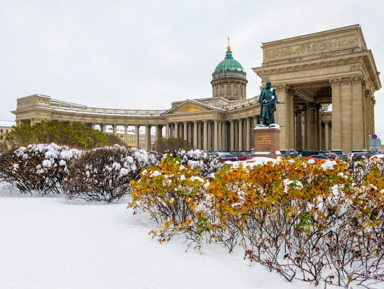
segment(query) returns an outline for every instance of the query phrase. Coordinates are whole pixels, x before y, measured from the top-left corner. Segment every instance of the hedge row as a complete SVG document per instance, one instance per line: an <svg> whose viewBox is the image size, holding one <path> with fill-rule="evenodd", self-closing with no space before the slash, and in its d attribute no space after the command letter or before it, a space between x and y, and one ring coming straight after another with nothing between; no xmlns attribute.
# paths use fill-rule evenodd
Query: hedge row
<svg viewBox="0 0 384 289"><path fill-rule="evenodd" d="M251 168L231 168L224 166L219 173L209 180L201 178L196 169L189 167L172 158L166 158L157 166L151 166L141 173L142 178L132 183L131 201L128 205L137 213L146 211L159 223L158 228L149 232L161 242L169 240L176 234L183 234L190 242L190 246L200 247L203 241L221 243L231 251L238 243L243 247L246 260L258 263L290 280L297 279L316 284L323 283L349 287L352 283L369 287L372 283L384 281L384 202L383 159L371 159L358 165L352 172L345 162L308 163L304 160L282 160L277 163L269 163Z"/></svg>
<svg viewBox="0 0 384 289"><path fill-rule="evenodd" d="M119 199L130 191L130 181L140 178L139 172L149 165L157 164L163 156L155 152L148 152L141 150L119 146L105 147L82 151L64 146L59 146L55 144L37 144L10 150L0 154L0 178L10 183L15 184L22 193L31 193L35 192L42 195L64 192L69 199L79 198L89 201L102 201L111 202ZM218 170L219 166L210 155L202 151L185 151L181 150L170 153L174 155L182 155L185 162L201 168L202 175L207 175Z"/></svg>

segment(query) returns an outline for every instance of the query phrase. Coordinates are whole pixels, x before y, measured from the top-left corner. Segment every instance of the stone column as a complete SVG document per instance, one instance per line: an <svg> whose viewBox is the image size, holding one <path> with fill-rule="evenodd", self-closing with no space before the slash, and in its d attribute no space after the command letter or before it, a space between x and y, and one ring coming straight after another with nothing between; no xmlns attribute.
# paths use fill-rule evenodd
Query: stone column
<svg viewBox="0 0 384 289"><path fill-rule="evenodd" d="M217 128L218 132L217 139L217 148L218 146L217 150L221 151L222 149L222 123L221 121L217 121Z"/></svg>
<svg viewBox="0 0 384 289"><path fill-rule="evenodd" d="M198 123L199 122L195 121L193 123L193 145L196 150L198 147Z"/></svg>
<svg viewBox="0 0 384 289"><path fill-rule="evenodd" d="M178 122L175 122L174 125L175 127L174 132L174 136L175 138L179 138L179 127Z"/></svg>
<svg viewBox="0 0 384 289"><path fill-rule="evenodd" d="M308 140L307 134L307 130L308 124L307 126L308 119L307 106L305 106L302 111L303 116L302 123L303 127L302 131L303 135L303 142L302 149L304 150L308 150L308 143L307 138Z"/></svg>
<svg viewBox="0 0 384 289"><path fill-rule="evenodd" d="M351 78L352 86L352 105L353 109L352 112L353 128L352 135L353 141L353 145L352 150L360 150L365 148L365 140L368 136L364 134L364 98L363 91L362 80L361 76L355 76Z"/></svg>
<svg viewBox="0 0 384 289"><path fill-rule="evenodd" d="M207 141L207 150L211 151L212 149L212 124L213 123L209 122L207 124L207 136L208 134Z"/></svg>
<svg viewBox="0 0 384 289"><path fill-rule="evenodd" d="M330 150L329 145L329 123L330 122L326 121L324 123L324 138L325 150Z"/></svg>
<svg viewBox="0 0 384 289"><path fill-rule="evenodd" d="M287 120L289 129L287 130L288 146L289 149L294 149L295 147L295 120L294 103L293 99L295 94L294 90L291 88L286 90L286 95L287 95L286 99L287 103ZM280 104L278 104L277 106L277 110L278 108Z"/></svg>
<svg viewBox="0 0 384 289"><path fill-rule="evenodd" d="M296 150L300 151L303 150L302 145L302 116L301 111L297 111L296 114Z"/></svg>
<svg viewBox="0 0 384 289"><path fill-rule="evenodd" d="M352 151L353 141L353 127L352 110L355 109L352 105L351 97L352 91L351 77L344 77L341 82L340 91L341 114L341 148L343 152L348 153Z"/></svg>
<svg viewBox="0 0 384 289"><path fill-rule="evenodd" d="M116 135L117 127L116 123L115 125L114 123L112 126L113 131L113 135Z"/></svg>
<svg viewBox="0 0 384 289"><path fill-rule="evenodd" d="M100 124L100 128L102 133L105 134L106 134L106 125L104 124Z"/></svg>
<svg viewBox="0 0 384 289"><path fill-rule="evenodd" d="M230 151L234 151L235 149L235 144L234 139L235 141L234 137L235 139L234 132L234 120L230 120L230 135L229 139L230 147L229 145Z"/></svg>
<svg viewBox="0 0 384 289"><path fill-rule="evenodd" d="M187 141L188 141L188 136L187 132L188 133L187 127L187 123L185 120L183 123L183 139Z"/></svg>
<svg viewBox="0 0 384 289"><path fill-rule="evenodd" d="M277 85L276 92L279 100L285 103L276 105L277 109L275 113L275 122L281 126L280 131L280 149L285 150L290 149L290 144L291 142L290 137L290 133L294 128L291 127L292 123L289 118L289 113L291 110L291 106L293 105L293 101L291 100L289 95L285 84Z"/></svg>
<svg viewBox="0 0 384 289"><path fill-rule="evenodd" d="M321 106L318 104L317 104L315 112L316 131L316 135L317 141L316 149L320 149L321 150L322 137L321 122L320 110Z"/></svg>
<svg viewBox="0 0 384 289"><path fill-rule="evenodd" d="M316 104L314 103L309 103L307 111L307 124L306 122L307 130L306 136L307 138L307 150L314 150L316 149L317 139L316 119Z"/></svg>
<svg viewBox="0 0 384 289"><path fill-rule="evenodd" d="M145 128L145 148L147 151L151 150L151 125L146 125Z"/></svg>
<svg viewBox="0 0 384 289"><path fill-rule="evenodd" d="M218 121L216 120L214 120L214 129L213 144L214 142L213 146L213 150L216 151L218 150L218 138L219 140L218 133Z"/></svg>
<svg viewBox="0 0 384 289"><path fill-rule="evenodd" d="M238 145L238 151L243 151L243 127L242 123L243 119L239 119L238 137L239 142Z"/></svg>
<svg viewBox="0 0 384 289"><path fill-rule="evenodd" d="M168 122L165 126L165 138L168 139L169 137L169 131L170 127L169 129L169 124Z"/></svg>
<svg viewBox="0 0 384 289"><path fill-rule="evenodd" d="M208 122L209 121L205 120L203 122L203 150L207 150L208 148L208 129L207 131Z"/></svg>
<svg viewBox="0 0 384 289"><path fill-rule="evenodd" d="M330 79L330 80L332 91L332 150L340 150L342 149L341 140L342 135L341 134L341 110L340 89L341 79L338 78Z"/></svg>
<svg viewBox="0 0 384 289"><path fill-rule="evenodd" d="M156 125L156 139L162 139L162 127L164 126L160 125Z"/></svg>
<svg viewBox="0 0 384 289"><path fill-rule="evenodd" d="M135 144L136 148L140 149L140 125L135 125Z"/></svg>
<svg viewBox="0 0 384 289"><path fill-rule="evenodd" d="M251 126L249 117L247 118L246 119L246 143L245 150L249 151L251 148Z"/></svg>
<svg viewBox="0 0 384 289"><path fill-rule="evenodd" d="M369 147L369 140L368 138L370 125L369 124L370 118L369 120L370 109L369 111L370 104L369 104L371 95L370 97L371 91L367 89L363 92L365 93L364 104L364 135L368 137L365 138L365 148L368 149Z"/></svg>

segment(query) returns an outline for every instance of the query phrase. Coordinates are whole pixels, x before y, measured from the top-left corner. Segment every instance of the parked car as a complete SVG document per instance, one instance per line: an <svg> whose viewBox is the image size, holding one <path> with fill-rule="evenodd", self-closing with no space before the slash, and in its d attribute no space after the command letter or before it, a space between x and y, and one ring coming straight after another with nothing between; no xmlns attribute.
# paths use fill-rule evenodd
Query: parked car
<svg viewBox="0 0 384 289"><path fill-rule="evenodd" d="M233 153L232 155L237 158L238 161L244 161L250 159L251 159L253 158L245 155L246 154L238 153Z"/></svg>
<svg viewBox="0 0 384 289"><path fill-rule="evenodd" d="M313 155L324 155L325 153L324 151L318 150L303 150L305 151L300 151L299 154L304 157L307 157Z"/></svg>
<svg viewBox="0 0 384 289"><path fill-rule="evenodd" d="M329 158L330 159L334 159L332 160L339 159L338 155L334 153L325 153L325 156Z"/></svg>
<svg viewBox="0 0 384 289"><path fill-rule="evenodd" d="M359 153L353 156L351 161L353 162L360 161L362 160L360 159L367 157L371 157L377 154L375 153Z"/></svg>
<svg viewBox="0 0 384 289"><path fill-rule="evenodd" d="M227 161L237 161L237 158L235 157L231 154L224 154L226 155L222 155L216 159L220 162L223 163Z"/></svg>
<svg viewBox="0 0 384 289"><path fill-rule="evenodd" d="M221 155L217 152L209 152L209 154L215 158L221 157L219 156Z"/></svg>
<svg viewBox="0 0 384 289"><path fill-rule="evenodd" d="M354 159L352 158L359 154L361 154L370 153L366 150L356 150L352 151L352 152L348 154L347 159L348 161L352 161Z"/></svg>
<svg viewBox="0 0 384 289"><path fill-rule="evenodd" d="M347 157L348 156L341 151L343 150L330 150L332 151L328 151L328 153L335 154L336 154L339 159L343 161L345 161Z"/></svg>
<svg viewBox="0 0 384 289"><path fill-rule="evenodd" d="M313 155L309 156L305 159L309 160L311 159L320 160L329 160L329 158L327 156L323 155Z"/></svg>
<svg viewBox="0 0 384 289"><path fill-rule="evenodd" d="M285 158L287 158L289 155L291 158L295 158L299 156L299 153L297 151L293 150L280 150L281 156Z"/></svg>

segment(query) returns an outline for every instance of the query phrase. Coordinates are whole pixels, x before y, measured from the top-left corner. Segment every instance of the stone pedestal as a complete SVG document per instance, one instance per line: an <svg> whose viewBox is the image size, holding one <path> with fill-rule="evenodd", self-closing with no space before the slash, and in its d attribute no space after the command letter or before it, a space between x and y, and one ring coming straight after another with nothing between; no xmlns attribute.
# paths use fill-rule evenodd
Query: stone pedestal
<svg viewBox="0 0 384 289"><path fill-rule="evenodd" d="M280 151L280 127L277 125L273 127L263 126L258 125L254 129L254 153L251 155L254 157L264 157L275 158L275 159L279 156L281 156Z"/></svg>

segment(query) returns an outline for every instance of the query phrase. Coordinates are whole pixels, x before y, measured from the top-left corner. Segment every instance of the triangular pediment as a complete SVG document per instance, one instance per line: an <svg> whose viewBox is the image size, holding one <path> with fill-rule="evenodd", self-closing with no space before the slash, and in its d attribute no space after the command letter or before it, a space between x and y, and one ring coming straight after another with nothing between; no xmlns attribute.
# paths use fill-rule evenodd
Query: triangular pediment
<svg viewBox="0 0 384 289"><path fill-rule="evenodd" d="M199 102L195 100L186 100L174 107L162 114L165 115L181 113L209 111L217 110L221 110L220 108L216 108L216 107Z"/></svg>

